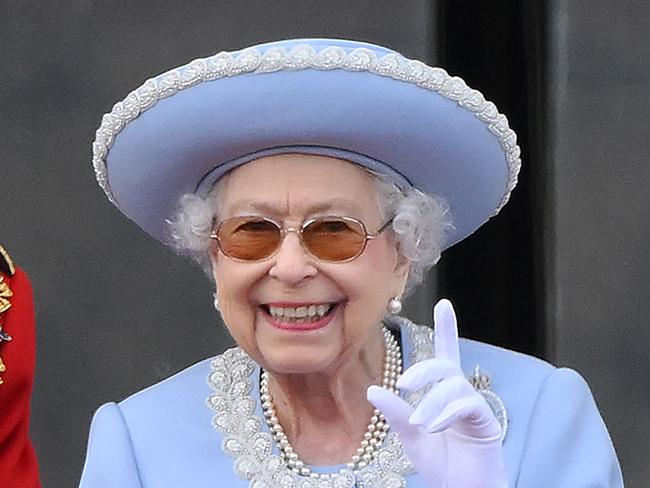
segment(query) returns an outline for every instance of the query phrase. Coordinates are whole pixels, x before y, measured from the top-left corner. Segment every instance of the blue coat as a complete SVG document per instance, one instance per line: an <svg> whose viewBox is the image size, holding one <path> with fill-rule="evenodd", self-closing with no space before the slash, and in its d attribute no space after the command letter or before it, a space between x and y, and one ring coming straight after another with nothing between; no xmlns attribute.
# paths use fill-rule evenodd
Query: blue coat
<svg viewBox="0 0 650 488"><path fill-rule="evenodd" d="M277 468L277 447L270 440L259 402L259 368L240 349L236 348L212 360L205 360L121 402L103 405L96 413L91 428L86 462L81 481L81 488L212 488L216 486L245 487L253 484L240 476L262 469L270 476L271 470ZM491 390L500 397L507 409L509 424L504 444L505 463L510 487L533 488L617 488L623 486L619 465L609 436L587 385L577 373L569 369L559 369L539 359L496 347L468 340L461 340L462 368L469 374L477 364L491 376ZM430 329L405 322L401 324L401 339L405 367L432 354ZM426 486L415 471L400 468L401 472L395 475L410 488L422 488ZM390 476L383 473L370 482L357 481L357 486L380 487ZM315 472L336 473L341 466L312 468ZM393 435L394 444L384 442L388 450L401 447ZM281 486L279 482L260 482L256 486ZM248 428L245 440L237 433Z"/></svg>

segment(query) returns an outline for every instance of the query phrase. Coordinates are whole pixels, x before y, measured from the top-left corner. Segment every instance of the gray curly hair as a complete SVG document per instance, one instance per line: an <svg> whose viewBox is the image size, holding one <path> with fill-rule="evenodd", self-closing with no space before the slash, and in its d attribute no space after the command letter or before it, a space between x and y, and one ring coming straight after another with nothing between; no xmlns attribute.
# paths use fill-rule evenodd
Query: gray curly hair
<svg viewBox="0 0 650 488"><path fill-rule="evenodd" d="M369 172L375 179L378 206L384 218L394 215L391 229L398 244L398 251L411 262L406 288L406 294L421 282L426 272L439 260L448 230L453 227L447 205L442 198L424 193L412 187L402 188L389 176ZM190 193L182 195L179 200L176 214L172 220L168 221L174 246L179 253L188 255L198 262L212 280L212 262L209 255L210 235L215 217L219 213L221 191L225 178L221 178L205 198Z"/></svg>

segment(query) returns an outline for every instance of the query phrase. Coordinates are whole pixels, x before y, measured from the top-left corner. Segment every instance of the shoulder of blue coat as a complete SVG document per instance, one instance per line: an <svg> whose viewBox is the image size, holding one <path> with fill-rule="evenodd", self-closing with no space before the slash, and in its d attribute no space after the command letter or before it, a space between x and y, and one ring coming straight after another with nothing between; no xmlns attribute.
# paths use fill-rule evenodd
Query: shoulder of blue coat
<svg viewBox="0 0 650 488"><path fill-rule="evenodd" d="M460 339L461 366L466 375L470 376L477 366L489 376L492 390L503 399L509 409L525 411L530 411L545 382L557 369L546 361L524 354L499 347L467 339ZM388 319L390 326L397 327L406 332L403 336L404 352L412 362L423 360L433 356L434 331L431 327L418 325L402 317L393 317Z"/></svg>
<svg viewBox="0 0 650 488"><path fill-rule="evenodd" d="M484 363L486 365L502 365L509 369L513 367L522 368L527 371L544 375L551 373L556 367L546 361L530 355L525 354L493 345L468 339L460 339L460 348L463 367L473 367L473 362Z"/></svg>
<svg viewBox="0 0 650 488"><path fill-rule="evenodd" d="M533 395L535 390L539 390L548 377L558 369L544 360L525 354L500 347L462 338L460 344L462 368L468 374L472 373L476 366L489 375L493 389L497 391L512 390L522 394L526 391L529 395Z"/></svg>
<svg viewBox="0 0 650 488"><path fill-rule="evenodd" d="M121 424L122 440L131 444L134 459L143 480L142 486L208 486L207 481L194 483L190 480L218 479L219 474L232 472L232 460L221 451L222 437L213 427L214 410L210 409L207 400L214 393L207 381L212 371L211 363L214 358L201 361L160 382L132 395L115 406L102 407L100 416L105 419L103 425ZM115 482L109 486L129 486ZM114 442L106 445L120 446Z"/></svg>
<svg viewBox="0 0 650 488"><path fill-rule="evenodd" d="M553 365L541 359L528 355L492 345L468 339L460 338L461 368L469 375L477 365L489 372L503 373L509 376L513 373L520 373L544 378L556 369ZM404 341L405 353L411 355L409 363L433 357L433 350L434 332L432 327L415 324L403 317L387 317L387 321L391 327L401 329Z"/></svg>

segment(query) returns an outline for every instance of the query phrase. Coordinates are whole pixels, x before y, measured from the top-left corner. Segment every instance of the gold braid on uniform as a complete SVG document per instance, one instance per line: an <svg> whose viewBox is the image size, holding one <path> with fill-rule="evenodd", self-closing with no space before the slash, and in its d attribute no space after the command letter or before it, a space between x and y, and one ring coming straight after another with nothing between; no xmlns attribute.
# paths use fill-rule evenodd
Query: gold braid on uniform
<svg viewBox="0 0 650 488"><path fill-rule="evenodd" d="M2 343L11 341L13 339L7 333L3 331L4 314L11 306L10 298L14 295L8 284L6 278L14 275L15 271L15 267L12 259L2 245L0 245L0 347ZM6 372L6 367L0 355L0 373ZM0 385L4 382L0 376L0 378Z"/></svg>

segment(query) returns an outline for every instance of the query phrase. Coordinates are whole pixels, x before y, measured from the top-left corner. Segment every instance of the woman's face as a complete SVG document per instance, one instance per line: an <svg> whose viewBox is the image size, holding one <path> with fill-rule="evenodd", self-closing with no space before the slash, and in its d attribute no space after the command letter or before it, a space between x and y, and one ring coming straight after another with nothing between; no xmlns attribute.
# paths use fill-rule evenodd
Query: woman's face
<svg viewBox="0 0 650 488"><path fill-rule="evenodd" d="M255 360L272 373L308 373L335 369L359 353L376 332L389 300L403 292L409 264L399 256L390 232L383 232L375 239L368 241L365 251L352 261L341 263L326 262L313 257L304 250L296 233L288 232L275 256L259 262L240 262L223 255L216 244L211 249L221 315L233 338ZM246 215L264 216L282 224L284 228L297 228L307 219L320 216L346 216L362 221L371 234L385 223L377 205L375 185L372 176L357 166L339 159L315 155L287 154L261 158L232 171L221 185L219 200L219 220ZM313 306L330 311L316 323L324 325L314 328L309 326L314 317L301 320L285 318L289 315L302 315L301 307Z"/></svg>

